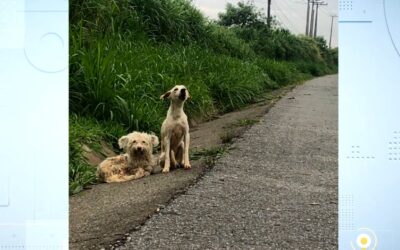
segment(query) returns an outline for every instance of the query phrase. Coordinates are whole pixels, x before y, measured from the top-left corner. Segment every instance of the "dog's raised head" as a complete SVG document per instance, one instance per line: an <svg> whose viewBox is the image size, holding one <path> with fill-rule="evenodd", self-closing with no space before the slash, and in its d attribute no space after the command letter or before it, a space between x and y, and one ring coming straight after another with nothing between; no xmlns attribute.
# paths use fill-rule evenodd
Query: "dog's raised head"
<svg viewBox="0 0 400 250"><path fill-rule="evenodd" d="M130 157L135 158L150 158L153 152L153 148L159 144L159 140L157 136L153 134L149 134L140 132L133 132L129 134L121 137L118 142L120 148L124 150Z"/></svg>
<svg viewBox="0 0 400 250"><path fill-rule="evenodd" d="M190 95L188 89L183 85L177 85L173 87L173 88L162 95L161 94L160 99L165 100L170 99L168 100L174 101L178 101L183 102L190 98Z"/></svg>

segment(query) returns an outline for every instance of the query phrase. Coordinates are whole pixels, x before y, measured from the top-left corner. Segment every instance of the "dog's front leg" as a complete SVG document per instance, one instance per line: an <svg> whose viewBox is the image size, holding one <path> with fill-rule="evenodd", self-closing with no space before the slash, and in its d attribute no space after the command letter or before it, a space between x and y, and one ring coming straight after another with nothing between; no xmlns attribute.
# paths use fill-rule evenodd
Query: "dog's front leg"
<svg viewBox="0 0 400 250"><path fill-rule="evenodd" d="M190 136L189 131L187 131L184 137L185 142L184 143L184 169L190 169L191 167L189 160L189 150Z"/></svg>
<svg viewBox="0 0 400 250"><path fill-rule="evenodd" d="M175 157L175 153L174 150L171 149L170 151L171 163L173 164L170 164L174 167L177 167L178 164Z"/></svg>
<svg viewBox="0 0 400 250"><path fill-rule="evenodd" d="M165 159L164 166L162 172L164 173L168 173L170 170L170 134L168 134L163 140L165 152Z"/></svg>

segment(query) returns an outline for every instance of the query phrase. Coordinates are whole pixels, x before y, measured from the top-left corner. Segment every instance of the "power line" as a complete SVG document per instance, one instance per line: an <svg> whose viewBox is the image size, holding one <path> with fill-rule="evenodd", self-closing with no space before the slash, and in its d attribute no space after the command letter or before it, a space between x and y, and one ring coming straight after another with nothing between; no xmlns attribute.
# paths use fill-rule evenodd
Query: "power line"
<svg viewBox="0 0 400 250"><path fill-rule="evenodd" d="M292 27L288 26L289 22L284 20L283 15L279 15L278 13L282 13L282 11L277 9L273 10L271 11L273 11L275 15L274 15L276 19L278 24L282 27L289 30L292 30Z"/></svg>
<svg viewBox="0 0 400 250"><path fill-rule="evenodd" d="M286 23L282 21L280 17L276 16L277 23L281 26L287 29L291 29L285 24Z"/></svg>
<svg viewBox="0 0 400 250"><path fill-rule="evenodd" d="M270 16L271 12L271 0L268 0L268 4L267 17L267 26L269 30L271 27L271 14Z"/></svg>
<svg viewBox="0 0 400 250"><path fill-rule="evenodd" d="M307 36L309 33L309 21L310 5L310 0L307 0L307 10L306 25L306 30L305 35Z"/></svg>
<svg viewBox="0 0 400 250"><path fill-rule="evenodd" d="M279 11L282 15L287 21L288 25L289 23L292 28L292 30L293 30L297 33L301 33L296 26L291 20L285 13L282 9L278 4L273 5L276 6Z"/></svg>
<svg viewBox="0 0 400 250"><path fill-rule="evenodd" d="M308 0L309 3L311 3L311 19L310 23L308 22L309 16L309 10L306 12L308 13L307 15L306 30L308 30L308 34L307 35L311 37L315 37L317 36L318 18L318 14L319 6L324 6L328 5L328 4L319 0Z"/></svg>
<svg viewBox="0 0 400 250"><path fill-rule="evenodd" d="M310 36L311 37L313 33L314 23L314 11L315 1L311 1L311 18L309 31L308 36Z"/></svg>
<svg viewBox="0 0 400 250"><path fill-rule="evenodd" d="M310 5L314 3L313 2L314 0L295 1L292 0L292 2L295 2L305 4L307 5L306 20L306 28L305 35L308 36L309 36L310 32L311 32L310 21Z"/></svg>
<svg viewBox="0 0 400 250"><path fill-rule="evenodd" d="M318 19L318 10L320 5L322 6L326 6L327 4L328 3L321 2L317 2L316 5L316 10L315 25L313 37L316 37L317 35Z"/></svg>
<svg viewBox="0 0 400 250"><path fill-rule="evenodd" d="M290 1L297 4L306 4L306 2L298 0L299 1L291 0ZM306 1L307 1L308 0L306 0Z"/></svg>
<svg viewBox="0 0 400 250"><path fill-rule="evenodd" d="M305 0L301 1L293 0L280 0L278 1L274 1L271 5L271 10L272 14L276 14L276 17L280 19L282 25L289 29L294 31L299 34L302 33L299 29L298 25L304 17L300 16L297 12L293 11L289 13L291 13L290 19L287 13L287 9L292 9L292 5L296 3L297 4L303 4L307 5L309 1L311 7L311 4L314 3L314 13L311 13L311 8L308 9L308 12L306 16L306 35L314 37L315 30L316 24L318 27L318 20L316 20L316 8L317 4L320 5L323 3L321 0ZM253 2L260 4L269 4L265 1L260 0L256 0ZM297 7L293 9L299 9ZM323 10L325 13L327 11ZM292 17L296 16L296 18Z"/></svg>
<svg viewBox="0 0 400 250"><path fill-rule="evenodd" d="M323 6L322 7L320 10L322 10L322 12L328 16L335 15L335 13L331 12L331 10L325 8L327 7Z"/></svg>
<svg viewBox="0 0 400 250"><path fill-rule="evenodd" d="M289 13L291 14L290 17L291 17L290 20L293 21L295 19L297 19L295 23L297 23L297 20L302 20L302 18L297 10L298 7L294 6L292 1L287 0L283 0L279 2L282 2L284 6L283 7L289 11L285 11L285 13ZM294 11L295 10L297 11Z"/></svg>
<svg viewBox="0 0 400 250"><path fill-rule="evenodd" d="M275 15L276 13L276 18L280 21L280 25L291 30L296 30L299 34L304 32L298 32L298 24L303 21L306 26L305 31L307 36L313 37L317 35L321 21L325 22L325 16L329 18L331 16L336 14L334 10L329 9L329 6L320 4L320 3L327 4L322 0L276 0L272 4L272 14ZM303 4L306 12L308 2L310 7L308 11L308 15L304 14L303 16L299 15L298 9L302 7L298 5ZM312 14L311 5L314 1L314 15L310 15ZM256 3L259 2L267 3L266 0L255 0ZM328 37L330 33L326 34L326 38L330 40L332 39L332 37ZM334 26L331 31L334 33L336 29ZM320 14L322 10L323 17L321 20ZM312 26L311 24L311 18L313 16ZM318 15L317 12L317 2L318 4ZM306 20L304 20L304 15L306 15ZM306 23L308 18L308 24ZM294 6L296 3L297 7ZM312 34L311 31L311 26L312 28Z"/></svg>
<svg viewBox="0 0 400 250"><path fill-rule="evenodd" d="M331 15L331 22L330 35L329 44L329 48L331 48L332 33L333 27L333 22L334 18L339 17L336 15Z"/></svg>
<svg viewBox="0 0 400 250"><path fill-rule="evenodd" d="M290 20L282 9L282 8L279 7L278 4L279 1L275 1L273 5L271 2L271 8L270 10L271 12L280 13L279 15L275 15L277 19L279 19L280 22L286 29L293 30L298 33L300 33L298 29ZM268 2L257 0L254 2L261 4L268 4ZM290 28L288 25L286 24L290 24ZM286 20L285 22L283 19L283 18ZM273 9L276 8L276 10ZM271 19L272 21L272 16Z"/></svg>

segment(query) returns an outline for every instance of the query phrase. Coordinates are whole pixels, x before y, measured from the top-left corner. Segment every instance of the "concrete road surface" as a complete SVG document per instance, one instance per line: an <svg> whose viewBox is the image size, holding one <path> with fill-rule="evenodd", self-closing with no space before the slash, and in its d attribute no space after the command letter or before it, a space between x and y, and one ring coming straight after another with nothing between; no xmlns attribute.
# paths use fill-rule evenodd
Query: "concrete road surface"
<svg viewBox="0 0 400 250"><path fill-rule="evenodd" d="M69 246L70 250L111 248L122 245L129 233L137 229L161 208L170 203L171 199L183 193L207 171L212 163L202 152L213 150L223 147L223 139L226 135L235 136L242 134L250 127L243 125L243 121L255 121L267 113L274 103L291 90L295 86L288 86L269 93L258 102L240 110L224 114L210 121L191 125L191 153L198 152L204 157L197 160L192 157L192 170L175 169L168 174L156 174L137 180L120 183L102 184L93 185L89 189L72 196L69 201L70 217L70 231Z"/></svg>
<svg viewBox="0 0 400 250"><path fill-rule="evenodd" d="M129 237L129 241L120 249L308 249L337 249L337 197L338 167L337 163L338 113L338 79L336 75L314 79L296 88L281 100L255 125L233 144L232 150L218 161L214 168L184 194L178 197L159 213L155 215Z"/></svg>

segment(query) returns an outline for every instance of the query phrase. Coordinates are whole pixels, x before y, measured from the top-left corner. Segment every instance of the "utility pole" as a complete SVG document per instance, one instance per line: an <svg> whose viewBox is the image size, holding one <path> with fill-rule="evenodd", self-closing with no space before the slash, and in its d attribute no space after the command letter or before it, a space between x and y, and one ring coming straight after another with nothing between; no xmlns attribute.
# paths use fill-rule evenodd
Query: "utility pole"
<svg viewBox="0 0 400 250"><path fill-rule="evenodd" d="M310 0L307 0L307 10L306 25L306 30L305 35L308 36L309 32L309 23L310 7Z"/></svg>
<svg viewBox="0 0 400 250"><path fill-rule="evenodd" d="M271 11L271 0L268 0L268 4L267 15L267 26L269 30L271 27L271 13L270 15Z"/></svg>
<svg viewBox="0 0 400 250"><path fill-rule="evenodd" d="M326 3L320 2L316 2L316 9L315 24L314 32L313 37L315 38L317 36L317 32L318 18L318 11L320 4L321 6L325 6L328 4Z"/></svg>
<svg viewBox="0 0 400 250"><path fill-rule="evenodd" d="M331 15L331 22L330 35L329 44L329 48L331 48L332 33L333 27L333 21L335 17L336 19L337 15Z"/></svg>
<svg viewBox="0 0 400 250"><path fill-rule="evenodd" d="M312 8L311 13L311 20L309 32L308 36L312 37L313 33L314 23L314 10L315 2L316 1L312 0L311 4L312 3L311 7L312 5L311 10Z"/></svg>

